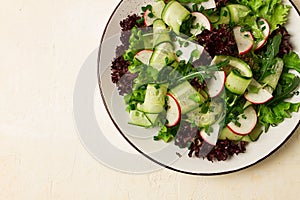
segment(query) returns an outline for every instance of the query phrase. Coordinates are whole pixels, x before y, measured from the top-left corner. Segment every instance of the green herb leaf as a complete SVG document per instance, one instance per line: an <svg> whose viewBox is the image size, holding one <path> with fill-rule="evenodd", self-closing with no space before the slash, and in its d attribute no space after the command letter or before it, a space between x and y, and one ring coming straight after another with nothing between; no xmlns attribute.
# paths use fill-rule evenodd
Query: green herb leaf
<svg viewBox="0 0 300 200"><path fill-rule="evenodd" d="M160 131L159 131L157 136L153 136L155 137L153 139L157 141L158 140L162 140L167 143L171 141L172 141L172 140L176 135L179 128L179 125L173 127L169 127L163 126Z"/></svg>

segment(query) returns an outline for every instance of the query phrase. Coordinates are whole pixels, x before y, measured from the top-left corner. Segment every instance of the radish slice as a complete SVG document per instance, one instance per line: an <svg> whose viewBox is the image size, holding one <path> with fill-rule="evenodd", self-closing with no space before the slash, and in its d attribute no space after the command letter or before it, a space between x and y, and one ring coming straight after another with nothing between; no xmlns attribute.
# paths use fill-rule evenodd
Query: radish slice
<svg viewBox="0 0 300 200"><path fill-rule="evenodd" d="M220 129L220 125L215 123L216 124L211 125L212 130L213 128L212 132L208 133L203 128L200 132L200 134L203 139L204 140L208 143L212 145L216 145L219 135Z"/></svg>
<svg viewBox="0 0 300 200"><path fill-rule="evenodd" d="M241 125L239 126L238 127L235 123L231 122L226 126L230 129L230 130L236 134L241 135L245 135L250 134L253 129L254 129L256 124L257 124L257 115L255 109L251 106L250 106L244 110L244 113L238 116L238 123Z"/></svg>
<svg viewBox="0 0 300 200"><path fill-rule="evenodd" d="M151 17L149 17L149 14L152 12L150 10L146 10L144 13L143 17L144 19L144 23L146 27L147 25L147 27L152 25L153 23L157 18L155 16Z"/></svg>
<svg viewBox="0 0 300 200"><path fill-rule="evenodd" d="M264 36L263 40L259 41L256 45L256 48L255 49L257 50L264 46L270 34L270 28L269 24L264 18L260 18L258 22L258 26L262 31Z"/></svg>
<svg viewBox="0 0 300 200"><path fill-rule="evenodd" d="M207 84L208 92L209 96L213 98L214 97L218 96L224 88L225 83L226 79L226 75L224 71L216 71L214 74L214 75L215 76L208 80L206 84Z"/></svg>
<svg viewBox="0 0 300 200"><path fill-rule="evenodd" d="M250 92L246 92L244 95L245 99L246 99L250 102L254 104L262 104L272 99L273 97L273 95L261 86L256 80L252 79L250 86L257 88L260 88L257 93Z"/></svg>
<svg viewBox="0 0 300 200"><path fill-rule="evenodd" d="M201 5L202 7L203 5L204 9L209 9L216 8L216 5L215 0L209 0L202 2Z"/></svg>
<svg viewBox="0 0 300 200"><path fill-rule="evenodd" d="M197 4L197 8L200 9L202 7L205 9L203 10L212 9L216 8L216 5L215 0L208 0ZM194 5L196 4L194 3L186 3L185 5L192 10Z"/></svg>
<svg viewBox="0 0 300 200"><path fill-rule="evenodd" d="M240 56L241 55L248 53L252 48L254 44L254 39L251 33L252 32L246 31L241 32L241 27L239 26L237 26L233 28L234 35L237 45Z"/></svg>
<svg viewBox="0 0 300 200"><path fill-rule="evenodd" d="M195 12L191 13L191 15L197 18L194 21L193 25L198 27L190 30L191 34L196 35L200 34L204 29L210 30L211 32L212 28L211 24L207 17L203 14L199 12Z"/></svg>
<svg viewBox="0 0 300 200"><path fill-rule="evenodd" d="M181 111L180 106L178 102L175 98L174 96L169 93L166 95L169 97L167 101L168 108L166 114L167 123L166 126L171 127L177 125L180 121L181 115Z"/></svg>
<svg viewBox="0 0 300 200"><path fill-rule="evenodd" d="M138 52L135 56L135 58L144 64L149 65L151 56L152 56L153 51L151 50L142 50Z"/></svg>

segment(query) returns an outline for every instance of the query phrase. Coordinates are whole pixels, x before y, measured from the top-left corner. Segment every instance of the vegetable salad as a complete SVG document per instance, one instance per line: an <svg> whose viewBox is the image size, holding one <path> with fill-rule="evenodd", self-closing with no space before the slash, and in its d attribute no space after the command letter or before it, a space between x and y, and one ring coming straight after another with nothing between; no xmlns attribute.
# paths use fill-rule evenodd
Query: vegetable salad
<svg viewBox="0 0 300 200"><path fill-rule="evenodd" d="M160 127L160 131L153 137L155 141L173 142L180 147L189 149L189 156L203 157L209 160L225 160L236 154L246 152L246 144L257 141L261 134L267 133L271 126L277 126L287 118L291 118L293 112L298 112L300 103L292 103L288 100L298 94L300 65L299 55L293 49L286 25L291 7L283 4L281 0L268 0L264 1L250 0L221 0L217 1L205 0L178 0L164 1L158 0L146 5L141 8L141 13L129 16L120 23L123 31L121 40L122 44L117 49L118 55L112 63L112 80L117 86L127 106L126 110L130 118L129 124L146 128Z"/></svg>

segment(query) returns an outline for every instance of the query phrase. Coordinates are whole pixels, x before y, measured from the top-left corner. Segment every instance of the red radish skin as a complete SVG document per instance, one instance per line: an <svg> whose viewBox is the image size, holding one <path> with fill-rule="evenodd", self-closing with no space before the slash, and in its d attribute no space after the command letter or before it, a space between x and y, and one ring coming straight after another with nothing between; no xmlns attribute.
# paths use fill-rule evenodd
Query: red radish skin
<svg viewBox="0 0 300 200"><path fill-rule="evenodd" d="M234 34L238 49L240 55L243 55L249 52L253 48L254 44L254 39L251 33L252 32L246 31L242 32L241 29L243 29L239 26L237 26L233 28L233 30Z"/></svg>
<svg viewBox="0 0 300 200"><path fill-rule="evenodd" d="M270 92L263 88L261 87L263 86L254 79L253 78L249 86L257 87L255 88L260 88L258 92L259 93L255 93L247 92L244 94L245 99L254 104L262 104L267 102L273 98L273 96Z"/></svg>
<svg viewBox="0 0 300 200"><path fill-rule="evenodd" d="M270 28L269 24L266 19L262 18L260 18L258 22L258 25L259 27L262 31L264 35L264 36L263 40L259 41L256 45L255 51L256 50L258 50L264 46L270 34ZM263 24L259 24L262 22L263 22Z"/></svg>
<svg viewBox="0 0 300 200"><path fill-rule="evenodd" d="M249 106L249 107L245 109L244 114L246 117L246 119L243 118L241 114L239 117L239 118L238 122L242 125L240 127L236 125L232 122L230 122L227 126L232 132L238 135L244 136L250 134L255 127L257 123L257 115L255 109L251 106Z"/></svg>
<svg viewBox="0 0 300 200"><path fill-rule="evenodd" d="M196 17L196 18L193 25L197 25L198 22L199 24L199 25L204 27L206 29L211 31L212 30L212 26L208 18L203 14L199 12L192 12L191 15L195 17ZM193 35L197 35L201 33L203 31L200 29L192 29L191 32Z"/></svg>
<svg viewBox="0 0 300 200"><path fill-rule="evenodd" d="M151 50L142 50L138 52L135 56L135 58L142 62L143 64L147 64L148 65L150 61L150 59L152 55L153 51Z"/></svg>
<svg viewBox="0 0 300 200"><path fill-rule="evenodd" d="M200 132L200 134L203 140L204 140L208 143L212 145L216 145L216 144L218 140L220 129L220 125L218 124L214 124L210 126L213 128L213 132L212 132L208 134L205 131L205 129L202 129Z"/></svg>
<svg viewBox="0 0 300 200"><path fill-rule="evenodd" d="M213 98L214 97L218 96L223 90L225 86L226 79L226 75L225 71L218 71L214 73L215 78L213 77L209 80L208 80L206 84L207 84L208 92L209 96Z"/></svg>
<svg viewBox="0 0 300 200"><path fill-rule="evenodd" d="M150 10L146 10L144 13L143 18L144 16L144 22L145 26L149 27L150 26L151 26L156 18L154 17L152 17L152 18L148 16L151 11Z"/></svg>
<svg viewBox="0 0 300 200"><path fill-rule="evenodd" d="M180 106L178 102L174 96L172 94L168 93L167 95L169 99L168 100L168 109L166 114L166 118L168 121L169 122L165 125L168 127L171 127L176 125L180 122L181 116L181 111Z"/></svg>
<svg viewBox="0 0 300 200"><path fill-rule="evenodd" d="M260 89L258 93L252 93L246 92L244 95L245 99L254 104L261 104L265 103L269 101L273 98L273 95L271 94L266 90L262 88L263 89Z"/></svg>

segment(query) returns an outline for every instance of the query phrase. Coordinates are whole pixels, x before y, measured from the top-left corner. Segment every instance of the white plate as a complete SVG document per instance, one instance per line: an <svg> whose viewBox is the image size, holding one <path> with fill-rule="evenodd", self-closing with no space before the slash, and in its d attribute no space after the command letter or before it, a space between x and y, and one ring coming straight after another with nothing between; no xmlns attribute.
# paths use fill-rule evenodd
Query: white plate
<svg viewBox="0 0 300 200"><path fill-rule="evenodd" d="M156 131L145 131L145 129L128 125L128 115L125 111L122 97L119 96L115 86L111 81L111 69L110 71L111 62L115 56L115 47L120 44L120 29L119 22L130 14L136 13L140 13L140 7L145 5L151 1L133 0L123 0L117 7L108 22L101 41L99 56L98 74L100 90L103 101L109 115L116 128L125 139L139 152L151 160L163 166L176 171L190 174L201 175L212 175L223 174L237 171L251 166L255 164L269 156L282 146L291 136L296 130L299 124L300 113L293 113L292 118L286 120L278 126L269 130L268 133L262 135L258 141L247 145L247 151L224 162L210 162L206 160L195 158L189 158L187 155L187 149L180 149L172 143L166 144L160 141L153 141L153 136ZM291 2L285 1L287 4L292 5L292 7L287 28L292 37L291 41L296 52L300 52L300 35L299 37L300 28L298 25L300 19L299 14L296 8ZM291 101L295 102L300 101L300 96L295 96Z"/></svg>

